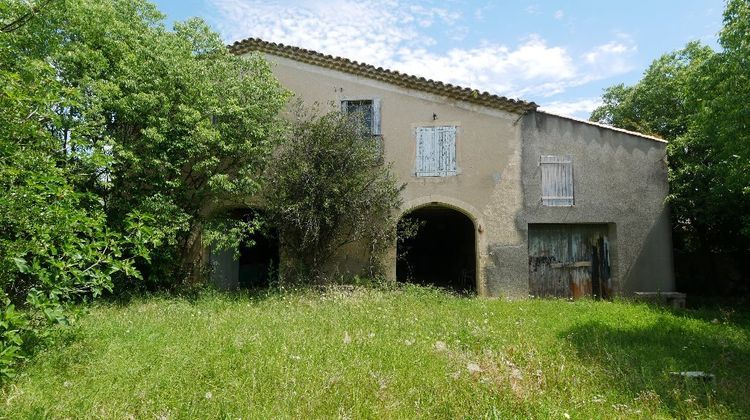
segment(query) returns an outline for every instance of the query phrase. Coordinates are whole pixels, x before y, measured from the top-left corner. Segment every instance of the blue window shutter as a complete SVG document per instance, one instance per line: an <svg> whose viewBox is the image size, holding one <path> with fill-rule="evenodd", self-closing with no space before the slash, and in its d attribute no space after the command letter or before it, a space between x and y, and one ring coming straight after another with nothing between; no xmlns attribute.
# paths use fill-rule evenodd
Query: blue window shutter
<svg viewBox="0 0 750 420"><path fill-rule="evenodd" d="M440 140L441 154L440 171L443 176L448 175L454 175L456 172L456 126L444 126L442 127L436 127L440 134L439 138Z"/></svg>
<svg viewBox="0 0 750 420"><path fill-rule="evenodd" d="M431 127L418 127L416 130L416 176L429 176L429 169L430 139L432 136Z"/></svg>

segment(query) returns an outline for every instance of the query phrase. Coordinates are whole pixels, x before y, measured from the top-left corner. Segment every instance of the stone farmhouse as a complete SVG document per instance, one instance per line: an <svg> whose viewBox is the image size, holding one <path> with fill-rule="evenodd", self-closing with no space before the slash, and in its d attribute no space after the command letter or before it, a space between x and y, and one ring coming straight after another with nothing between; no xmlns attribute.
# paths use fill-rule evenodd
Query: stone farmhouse
<svg viewBox="0 0 750 420"><path fill-rule="evenodd" d="M668 191L665 142L658 138L540 111L535 103L515 100L381 68L304 49L249 38L229 47L237 55L260 51L271 64L277 79L306 103L329 104L346 112L363 112L375 141L381 142L384 161L392 163L397 178L406 185L400 215L418 218L424 223L417 236L395 247L390 255L389 276L392 280L428 283L493 297L561 296L568 297L628 295L636 291L674 291L670 213L665 201ZM278 241L259 238L256 246L242 251L238 262L228 252L211 255L217 267L214 280L221 287L236 287L262 278L270 258L278 263ZM365 262L361 252L344 252L335 265L340 272L357 273Z"/></svg>

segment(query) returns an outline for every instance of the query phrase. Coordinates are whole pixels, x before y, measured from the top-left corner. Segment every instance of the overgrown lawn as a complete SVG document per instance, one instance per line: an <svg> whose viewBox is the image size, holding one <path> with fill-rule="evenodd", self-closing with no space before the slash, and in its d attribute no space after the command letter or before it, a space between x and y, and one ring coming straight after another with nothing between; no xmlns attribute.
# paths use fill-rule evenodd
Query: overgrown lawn
<svg viewBox="0 0 750 420"><path fill-rule="evenodd" d="M436 290L410 286L391 290L364 288L235 295L207 293L195 299L157 297L135 300L125 305L107 304L94 307L74 328L59 332L55 345L38 353L0 393L0 414L10 417L224 418L311 417L427 417L548 417L552 418L669 417L750 417L750 322L746 314L716 311L672 311L631 303L552 300L509 301L458 297ZM669 376L670 371L702 370L716 375L715 385L687 383Z"/></svg>

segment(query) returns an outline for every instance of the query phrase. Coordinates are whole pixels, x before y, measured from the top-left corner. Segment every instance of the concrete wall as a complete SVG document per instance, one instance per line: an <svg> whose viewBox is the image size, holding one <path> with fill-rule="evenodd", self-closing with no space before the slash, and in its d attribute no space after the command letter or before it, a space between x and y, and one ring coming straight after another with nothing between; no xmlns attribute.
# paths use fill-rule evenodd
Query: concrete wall
<svg viewBox="0 0 750 420"><path fill-rule="evenodd" d="M668 190L665 142L645 138L540 112L531 112L522 119L524 210L519 216L518 226L525 230L529 223L610 223L611 253L614 287L622 293L637 291L672 291L674 287L672 256L671 229L668 208L665 203ZM547 207L541 205L541 178L539 162L540 155L571 155L573 160L575 207Z"/></svg>
<svg viewBox="0 0 750 420"><path fill-rule="evenodd" d="M616 238L612 257L615 282L622 283L622 291L647 290L673 290L669 217L664 204L667 186L664 143L537 112L521 115L458 101L268 54L267 58L280 82L308 105L319 104L322 111L338 109L341 99L376 99L380 101L384 161L392 162L395 174L406 186L401 214L422 206L436 204L462 211L473 221L476 229L477 291L481 296L528 297L528 223L611 223L616 227L609 237ZM444 177L415 177L416 127L431 125L457 125L457 175ZM541 206L541 181L538 163L540 154L573 155L576 198L575 207L553 208ZM336 261L334 271L356 272L367 259L363 253L350 248ZM391 254L390 278L396 279L395 248Z"/></svg>

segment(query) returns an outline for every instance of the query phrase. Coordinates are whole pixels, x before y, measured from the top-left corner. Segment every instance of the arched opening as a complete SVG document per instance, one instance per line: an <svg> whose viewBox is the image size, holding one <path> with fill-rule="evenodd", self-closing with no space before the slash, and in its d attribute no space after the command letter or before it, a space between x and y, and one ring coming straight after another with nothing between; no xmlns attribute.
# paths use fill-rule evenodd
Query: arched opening
<svg viewBox="0 0 750 420"><path fill-rule="evenodd" d="M397 246L397 280L401 282L409 282L446 288L462 293L476 293L476 251L474 222L464 214L454 209L432 205L414 210L403 216L399 223L400 232L410 225L416 228L416 234L408 238L399 240Z"/></svg>
<svg viewBox="0 0 750 420"><path fill-rule="evenodd" d="M275 281L278 275L279 259L279 242L277 229L268 223L262 211L253 209L236 209L229 212L230 217L250 222L260 221L258 229L242 242L237 250L232 249L211 251L211 258L214 270L212 274L214 284L221 289L252 288L265 288Z"/></svg>
<svg viewBox="0 0 750 420"><path fill-rule="evenodd" d="M254 232L240 245L238 266L238 285L242 288L267 288L278 274L279 258L279 242L277 229L269 224L262 211L258 210L244 210L238 216L248 221L260 220L260 228Z"/></svg>
<svg viewBox="0 0 750 420"><path fill-rule="evenodd" d="M279 257L278 242L278 237L275 229L268 228L263 232L255 232L247 242L243 243L240 250L238 280L239 286L243 288L266 288L273 282L278 274Z"/></svg>

